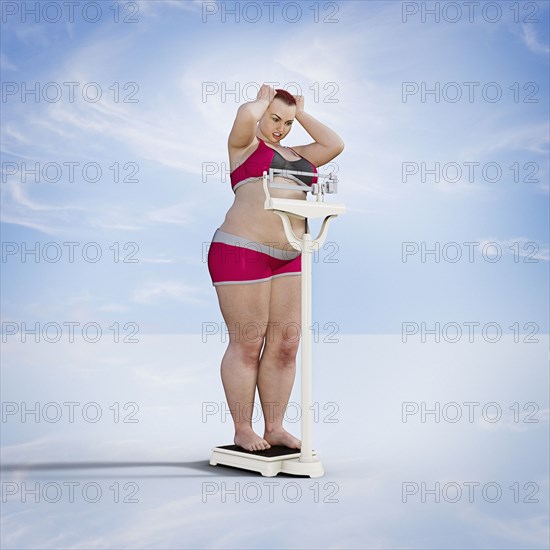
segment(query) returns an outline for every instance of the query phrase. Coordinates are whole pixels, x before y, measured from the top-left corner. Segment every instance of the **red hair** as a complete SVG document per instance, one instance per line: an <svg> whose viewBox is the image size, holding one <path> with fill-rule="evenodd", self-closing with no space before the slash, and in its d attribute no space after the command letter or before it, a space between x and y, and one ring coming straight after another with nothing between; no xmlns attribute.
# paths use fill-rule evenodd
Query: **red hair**
<svg viewBox="0 0 550 550"><path fill-rule="evenodd" d="M296 105L296 101L292 94L291 94L287 91L283 89L275 89L276 93L273 99L277 99L281 100L284 104L291 106L295 106Z"/></svg>

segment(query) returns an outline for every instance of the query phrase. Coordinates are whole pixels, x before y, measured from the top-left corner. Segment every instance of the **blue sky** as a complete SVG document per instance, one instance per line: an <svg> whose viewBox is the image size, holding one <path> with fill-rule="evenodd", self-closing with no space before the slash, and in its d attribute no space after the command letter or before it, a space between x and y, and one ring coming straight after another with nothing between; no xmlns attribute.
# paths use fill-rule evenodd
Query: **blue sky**
<svg viewBox="0 0 550 550"><path fill-rule="evenodd" d="M4 480L96 479L108 487L109 479L140 480L143 499L137 509L104 507L97 516L87 506L27 507L12 498L4 513L4 547L266 547L266 540L297 547L412 548L544 548L548 537L548 453L549 211L549 2L493 2L491 11L476 7L470 23L465 2L457 22L452 11L441 11L439 23L421 11L437 3L382 1L300 2L300 18L292 2L279 2L271 19L263 3L240 2L241 20L223 11L235 2L157 1L79 3L71 17L62 2L49 2L49 11L31 14L34 2L2 2L1 228L2 252L2 402L99 402L107 413L111 403L140 403L140 424L24 423L12 418L2 426L3 463L150 460L149 468L127 471L5 473ZM206 248L234 198L227 171L226 141L237 109L264 81L304 93L306 110L341 134L346 149L328 168L339 174L339 194L330 199L347 205L347 213L332 223L327 243L314 264L313 315L322 333L335 331L336 347L325 337L315 344L314 400L340 405L340 423L316 425L314 437L326 463L327 481L340 484L342 504L315 517L311 506L302 506L303 522L283 532L296 510L284 503L252 509L256 530L249 539L231 526L247 508L200 504L200 482L227 478L200 467L214 445L230 441L230 424L200 422L201 403L224 400L218 366L226 344L220 334L205 340L200 336L204 322L218 327L222 319L206 265ZM536 505L468 503L427 508L417 501L401 507L401 482L468 480L537 483L542 501ZM498 402L508 414L501 423L419 424L401 422L401 403L406 402ZM538 404L538 424L513 423L508 408L515 402ZM64 323L76 323L74 344L65 332L57 344L47 342ZM101 329L103 335L95 346L78 335L83 325ZM421 333L437 327L451 340L458 326L463 335L456 345ZM284 145L308 144L307 134L297 123ZM21 342L21 323L49 331ZM185 472L153 467L157 461L181 462ZM139 343L114 343L113 333L129 339L137 326ZM482 329L504 333L498 344L483 338ZM219 529L204 534L203 520L217 520ZM21 172L39 164L39 182ZM419 330L402 341L403 322ZM440 256L421 258L421 251L438 248ZM264 7L257 22L249 22L255 6ZM420 91L439 87L440 99ZM474 343L468 342L467 326L475 326ZM39 100L21 91L38 87ZM36 248L39 262L21 251ZM58 529L82 520L82 529ZM266 515L277 520L269 526L261 524ZM311 538L303 538L302 525L311 530ZM333 534L334 516L343 528ZM439 182L429 171L438 165Z"/></svg>
<svg viewBox="0 0 550 550"><path fill-rule="evenodd" d="M341 333L399 333L404 319L433 322L496 321L504 327L515 322L536 322L543 333L548 331L548 4L536 3L538 24L529 10L516 15L504 1L498 23L491 12L475 12L472 24L465 13L457 23L409 14L403 23L403 8L399 2L342 2L323 8L324 17L337 23L316 22L306 2L298 25L284 21L282 7L270 24L267 10L257 23L235 22L233 16L202 2L152 2L121 4L120 11L138 22L116 24L105 3L97 23L95 12L76 9L73 24L63 11L59 23L51 23L54 11L39 16L4 13L2 68L5 89L2 142L3 164L2 203L2 240L20 248L3 263L3 318L16 321L91 320L104 324L124 320L139 323L142 332L198 332L203 321L222 320L203 255L214 231L220 225L233 197L226 175L204 173L205 166L227 170L226 140L236 109L262 82L276 82L292 90L297 82L306 98L306 109L341 134L347 149L332 164L341 177L338 201L346 203L349 213L334 222L328 237L332 243L314 269L317 318L338 324ZM22 263L20 249L35 244L78 242L77 252L89 242L100 243L103 258L94 264L78 255L71 264L66 245L58 263ZM464 260L421 263L417 254L402 262L402 242L460 244ZM403 82L419 88L458 82L463 96L457 103L413 93L402 100ZM21 180L22 163L33 164L61 166L58 177L53 167L39 182ZM402 175L403 166L433 169L436 162L452 171L437 184L433 176ZM58 101L49 102L29 96L22 103L22 88L36 82ZM504 252L499 262L489 263L480 253L485 242L495 242ZM482 90L492 82L503 92L499 102L485 101ZM135 250L134 263L114 262L114 243L123 248L121 258ZM304 130L296 126L286 145L308 143ZM474 262L467 261L465 242L477 242ZM530 263L514 257L509 245L534 257ZM96 103L82 98L84 88L91 99L99 84L102 96ZM503 175L496 183L490 170L497 164ZM89 177L81 175L85 163L93 163ZM115 183L113 163L118 163L121 181ZM71 102L68 82L75 82L75 99ZM444 92L452 98L457 86L447 85ZM99 181L91 182L98 164L102 170ZM69 181L71 161L76 166L74 182ZM456 179L452 166L459 166L463 176ZM471 182L468 166L474 166Z"/></svg>

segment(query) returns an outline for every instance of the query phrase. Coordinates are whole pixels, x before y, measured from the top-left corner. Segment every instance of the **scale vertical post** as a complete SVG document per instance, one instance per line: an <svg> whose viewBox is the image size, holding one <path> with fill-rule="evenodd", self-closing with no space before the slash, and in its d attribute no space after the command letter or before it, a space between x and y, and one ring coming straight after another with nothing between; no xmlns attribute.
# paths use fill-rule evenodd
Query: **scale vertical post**
<svg viewBox="0 0 550 550"><path fill-rule="evenodd" d="M312 379L312 348L311 335L312 313L312 272L311 249L312 241L310 233L307 229L302 238L303 248L302 247L301 302L301 333L302 339L301 370L301 449L300 462L310 462L314 461L312 454L312 427L311 423Z"/></svg>

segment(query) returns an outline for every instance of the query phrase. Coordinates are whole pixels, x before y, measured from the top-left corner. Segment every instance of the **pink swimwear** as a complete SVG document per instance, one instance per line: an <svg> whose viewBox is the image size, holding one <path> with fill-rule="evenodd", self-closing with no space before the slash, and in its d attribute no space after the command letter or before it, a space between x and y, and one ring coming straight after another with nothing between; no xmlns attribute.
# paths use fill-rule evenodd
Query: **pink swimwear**
<svg viewBox="0 0 550 550"><path fill-rule="evenodd" d="M315 165L302 157L298 160L292 161L287 160L277 151L266 145L264 141L259 138L259 144L255 151L240 165L230 174L232 188L234 192L242 185L263 176L264 171L269 172L270 168L276 169L318 173ZM313 176L295 176L289 173L288 178L309 185L317 182L317 177ZM293 149L289 148L299 156Z"/></svg>
<svg viewBox="0 0 550 550"><path fill-rule="evenodd" d="M301 253L290 246L286 250L279 249L222 231L217 229L212 240L208 254L208 267L213 285L264 282L280 276L301 274Z"/></svg>
<svg viewBox="0 0 550 550"><path fill-rule="evenodd" d="M208 254L208 267L213 285L265 282L275 277L301 274L301 253L289 245L287 249L282 250L235 235L223 231L218 228L213 237ZM316 166L303 157L295 161L288 161L281 154L265 144L263 140L259 139L258 147L248 158L231 173L231 182L234 193L242 185L262 177L264 171L268 172L270 168L317 173ZM290 174L284 176L310 186L318 181L316 176L294 175Z"/></svg>

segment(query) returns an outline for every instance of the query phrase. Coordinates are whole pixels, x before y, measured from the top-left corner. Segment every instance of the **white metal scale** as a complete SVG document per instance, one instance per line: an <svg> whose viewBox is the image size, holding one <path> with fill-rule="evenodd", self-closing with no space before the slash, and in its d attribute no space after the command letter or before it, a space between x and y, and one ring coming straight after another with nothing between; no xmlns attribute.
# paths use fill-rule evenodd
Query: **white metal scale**
<svg viewBox="0 0 550 550"><path fill-rule="evenodd" d="M272 211L280 216L287 239L291 246L302 253L301 302L301 449L297 450L282 446L273 446L269 449L261 451L248 451L236 445L219 446L212 449L210 464L214 466L220 464L258 472L267 477L275 476L280 472L314 478L324 476L324 470L315 450L312 449L311 419L312 391L312 339L311 335L312 317L312 254L323 244L327 237L329 222L346 211L345 205L324 202L325 194L337 193L337 177L333 174L319 174L288 170L271 169L263 174L263 186L266 198L264 208ZM269 188L297 189L312 193L317 200L301 200L270 197ZM293 185L274 182L274 175L287 176L305 175L318 177L318 182L309 186L296 180L300 185ZM302 238L296 237L288 216L293 216L306 220L306 230ZM307 219L324 218L318 236L312 240Z"/></svg>

